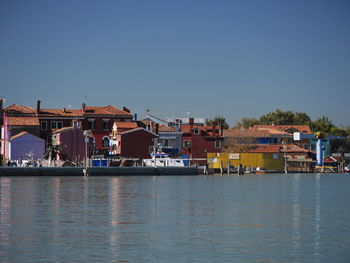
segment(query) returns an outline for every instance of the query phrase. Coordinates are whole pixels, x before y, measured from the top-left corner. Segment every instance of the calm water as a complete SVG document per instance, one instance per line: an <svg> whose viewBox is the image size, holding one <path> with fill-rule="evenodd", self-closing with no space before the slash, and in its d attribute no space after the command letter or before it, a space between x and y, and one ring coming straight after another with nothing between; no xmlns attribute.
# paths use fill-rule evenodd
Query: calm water
<svg viewBox="0 0 350 263"><path fill-rule="evenodd" d="M28 177L0 178L0 201L0 262L265 262L350 262L350 175L319 175L306 175L213 176L163 177Z"/></svg>

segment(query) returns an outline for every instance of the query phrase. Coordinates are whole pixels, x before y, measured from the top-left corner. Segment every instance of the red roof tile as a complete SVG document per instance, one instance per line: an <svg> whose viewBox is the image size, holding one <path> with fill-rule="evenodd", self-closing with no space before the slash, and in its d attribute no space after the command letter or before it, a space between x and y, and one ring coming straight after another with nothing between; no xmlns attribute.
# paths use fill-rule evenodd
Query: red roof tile
<svg viewBox="0 0 350 263"><path fill-rule="evenodd" d="M277 130L285 132L288 132L289 130L292 132L294 131L309 134L313 133L308 125L254 125L254 127L252 128L259 129L266 129Z"/></svg>
<svg viewBox="0 0 350 263"><path fill-rule="evenodd" d="M138 126L137 122L114 122L116 125L118 130L119 129L133 129L138 127Z"/></svg>
<svg viewBox="0 0 350 263"><path fill-rule="evenodd" d="M82 110L72 109L41 109L39 113L39 116L42 117L46 116L48 117L52 116L69 117L82 117Z"/></svg>
<svg viewBox="0 0 350 263"><path fill-rule="evenodd" d="M16 104L12 104L4 109L5 112L24 113L22 114L35 114L36 112L37 111L33 108L26 106Z"/></svg>
<svg viewBox="0 0 350 263"><path fill-rule="evenodd" d="M252 149L249 149L248 152L255 153L279 153L280 151L281 146L279 145L251 145Z"/></svg>
<svg viewBox="0 0 350 263"><path fill-rule="evenodd" d="M284 151L283 145L266 145L258 144L256 145L251 145L252 147L253 148L249 150L249 152L264 153L276 153L280 152L283 153ZM286 149L286 153L305 153L309 152L309 151L296 145L285 145Z"/></svg>
<svg viewBox="0 0 350 263"><path fill-rule="evenodd" d="M213 131L213 127L211 126L207 126L193 125L185 124L187 125L182 125L181 128L182 132L185 133L191 133L191 126L192 128L193 129L197 128L203 131L209 132ZM220 126L216 126L215 128L214 126L214 130L218 131L216 132L218 133L220 129Z"/></svg>
<svg viewBox="0 0 350 263"><path fill-rule="evenodd" d="M11 126L39 126L39 118L37 117L7 117L7 124Z"/></svg>
<svg viewBox="0 0 350 263"><path fill-rule="evenodd" d="M289 153L305 153L309 152L308 150L303 148L296 145L286 145L286 152ZM284 150L283 146L282 145L281 152L285 151Z"/></svg>
<svg viewBox="0 0 350 263"><path fill-rule="evenodd" d="M91 115L89 114L98 115L110 115L127 116L131 116L131 113L121 110L111 105L107 105L109 106L101 107L97 107L87 106L85 109L84 115Z"/></svg>
<svg viewBox="0 0 350 263"><path fill-rule="evenodd" d="M176 131L175 127L166 126L164 125L160 125L158 131L161 132L174 132Z"/></svg>
<svg viewBox="0 0 350 263"><path fill-rule="evenodd" d="M270 135L271 134L266 131L253 129L224 129L223 131L223 135L226 137L251 137L258 138L269 137Z"/></svg>

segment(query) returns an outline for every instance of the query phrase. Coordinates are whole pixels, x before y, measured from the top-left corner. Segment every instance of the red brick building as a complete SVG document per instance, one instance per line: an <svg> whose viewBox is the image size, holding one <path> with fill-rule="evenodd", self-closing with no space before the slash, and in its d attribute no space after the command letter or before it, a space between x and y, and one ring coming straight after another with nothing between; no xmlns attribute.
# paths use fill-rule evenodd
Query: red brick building
<svg viewBox="0 0 350 263"><path fill-rule="evenodd" d="M196 159L204 159L202 160L194 161L201 165L206 165L207 152L221 152L223 137L221 128L215 124L211 126L202 126L194 125L194 119L190 117L190 121L188 125L181 125L183 147L182 148L182 153L187 155L191 158Z"/></svg>

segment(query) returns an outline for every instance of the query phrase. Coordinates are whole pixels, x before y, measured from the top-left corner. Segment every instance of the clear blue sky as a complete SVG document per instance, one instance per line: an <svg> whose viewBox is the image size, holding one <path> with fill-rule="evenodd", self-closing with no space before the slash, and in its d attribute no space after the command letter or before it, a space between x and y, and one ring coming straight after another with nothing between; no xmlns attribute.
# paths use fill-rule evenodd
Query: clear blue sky
<svg viewBox="0 0 350 263"><path fill-rule="evenodd" d="M34 106L37 99L42 99L42 108L70 107L79 108L83 102L97 106L112 104L118 107L126 106L143 118L146 107L161 117L185 117L187 112L196 117L212 118L217 115L224 116L230 125L244 117L258 117L277 108L308 113L312 119L325 115L334 121L335 125L350 125L350 1L294 0L287 1L235 0L150 1L117 0L109 1L51 0L35 1L0 0L0 96L6 98L6 106L15 103Z"/></svg>

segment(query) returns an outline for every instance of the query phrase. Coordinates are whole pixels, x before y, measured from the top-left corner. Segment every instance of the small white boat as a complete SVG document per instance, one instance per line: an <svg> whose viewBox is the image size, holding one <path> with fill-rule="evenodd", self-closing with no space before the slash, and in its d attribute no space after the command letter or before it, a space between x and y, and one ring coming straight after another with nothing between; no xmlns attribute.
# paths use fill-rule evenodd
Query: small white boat
<svg viewBox="0 0 350 263"><path fill-rule="evenodd" d="M183 159L176 159L170 158L168 154L164 153L156 153L156 154L155 158L153 154L151 156L154 158L150 159L145 159L144 158L143 163L145 166L158 167L183 167L185 166L184 161Z"/></svg>

